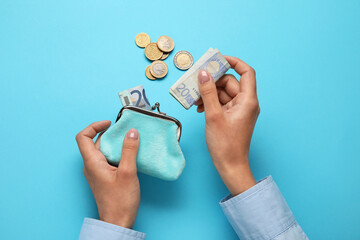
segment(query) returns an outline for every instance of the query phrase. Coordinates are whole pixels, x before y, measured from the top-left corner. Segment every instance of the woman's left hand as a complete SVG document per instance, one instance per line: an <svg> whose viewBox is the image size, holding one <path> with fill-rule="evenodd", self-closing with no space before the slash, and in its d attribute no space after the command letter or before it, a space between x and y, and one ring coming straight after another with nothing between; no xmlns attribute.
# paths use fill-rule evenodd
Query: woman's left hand
<svg viewBox="0 0 360 240"><path fill-rule="evenodd" d="M100 220L127 228L132 228L137 216L140 200L140 187L137 175L136 158L139 145L139 135L136 129L132 129L127 133L123 143L122 155L120 163L118 167L110 166L105 157L99 150L99 136L95 144L93 141L96 135L106 130L110 125L111 121L102 121L93 123L79 133L76 137L79 149L83 158L84 164L83 171L93 193L98 209Z"/></svg>

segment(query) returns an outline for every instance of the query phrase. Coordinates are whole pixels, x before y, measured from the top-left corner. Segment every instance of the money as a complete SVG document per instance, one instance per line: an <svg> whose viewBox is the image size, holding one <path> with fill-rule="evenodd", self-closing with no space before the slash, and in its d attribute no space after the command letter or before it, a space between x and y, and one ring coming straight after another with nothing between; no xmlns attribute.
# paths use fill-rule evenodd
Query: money
<svg viewBox="0 0 360 240"><path fill-rule="evenodd" d="M182 51L177 52L174 57L174 63L177 68L181 70L186 70L190 68L193 64L193 58L191 54L187 51L182 50Z"/></svg>
<svg viewBox="0 0 360 240"><path fill-rule="evenodd" d="M171 52L174 48L174 41L168 36L160 36L157 41L157 45L160 50L164 52Z"/></svg>
<svg viewBox="0 0 360 240"><path fill-rule="evenodd" d="M165 77L168 71L168 68L165 62L161 61L154 61L150 66L150 71L151 75L157 78L161 78Z"/></svg>
<svg viewBox="0 0 360 240"><path fill-rule="evenodd" d="M225 74L230 67L229 63L226 60L221 54L219 50L210 48L182 77L169 89L170 94L186 109L189 109L200 97L200 93L198 85L198 74L202 69L208 71L216 82L219 78Z"/></svg>
<svg viewBox="0 0 360 240"><path fill-rule="evenodd" d="M145 73L146 77L151 80L156 80L156 77L153 76L150 71L150 65L146 68Z"/></svg>
<svg viewBox="0 0 360 240"><path fill-rule="evenodd" d="M150 43L150 38L148 34L144 33L140 33L136 36L135 41L135 42L139 47L144 48Z"/></svg>
<svg viewBox="0 0 360 240"><path fill-rule="evenodd" d="M151 106L148 100L146 95L145 90L142 85L140 85L123 91L118 93L120 99L123 106L129 106L129 105L138 107L143 108L149 110L151 110Z"/></svg>
<svg viewBox="0 0 360 240"><path fill-rule="evenodd" d="M163 53L164 52L160 51L157 45L157 43L149 43L145 48L145 55L148 59L153 61L156 60L160 59L162 57Z"/></svg>
<svg viewBox="0 0 360 240"><path fill-rule="evenodd" d="M157 61L152 64L145 69L145 73L146 77L150 80L156 80L157 78L161 78L165 77L168 71L168 67L165 63L161 61L156 60L164 60L168 57L170 53L174 48L174 41L168 36L160 36L156 42L151 43L149 35L145 33L139 33L135 38L135 43L140 47L145 48L144 50L146 58L152 61ZM191 63L189 67L193 64Z"/></svg>
<svg viewBox="0 0 360 240"><path fill-rule="evenodd" d="M160 59L160 60L164 60L168 57L170 53L163 53L163 55Z"/></svg>

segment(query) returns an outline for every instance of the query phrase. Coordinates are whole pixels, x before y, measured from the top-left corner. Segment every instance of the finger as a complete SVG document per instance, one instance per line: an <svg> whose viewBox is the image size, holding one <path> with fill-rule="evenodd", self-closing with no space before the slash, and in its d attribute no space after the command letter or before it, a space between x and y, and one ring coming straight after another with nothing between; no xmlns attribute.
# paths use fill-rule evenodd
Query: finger
<svg viewBox="0 0 360 240"><path fill-rule="evenodd" d="M218 116L222 113L222 109L219 100L215 83L210 74L203 70L201 71L200 71L198 75L199 87L200 93L203 101L205 112L205 119L209 119L218 118Z"/></svg>
<svg viewBox="0 0 360 240"><path fill-rule="evenodd" d="M123 175L126 174L136 174L137 169L136 166L136 159L139 146L139 134L137 130L135 129L130 129L127 133L123 142L122 152L121 157L120 163L118 168L118 172Z"/></svg>
<svg viewBox="0 0 360 240"><path fill-rule="evenodd" d="M95 145L96 149L99 149L100 145L100 139L102 135L103 135L105 131L104 131L100 133L97 138L95 142Z"/></svg>
<svg viewBox="0 0 360 240"><path fill-rule="evenodd" d="M234 97L240 92L240 84L238 80L234 76L230 74L227 74L223 76L216 82L216 86L219 87L223 88L227 93L229 96Z"/></svg>
<svg viewBox="0 0 360 240"><path fill-rule="evenodd" d="M103 121L96 122L91 124L79 133L76 136L76 140L81 154L85 163L86 165L86 163L90 158L97 150L93 141L93 139L98 133L103 131L107 129L110 125L112 121L105 120Z"/></svg>
<svg viewBox="0 0 360 240"><path fill-rule="evenodd" d="M194 105L198 106L202 104L203 104L202 98L200 98L200 99L196 101Z"/></svg>
<svg viewBox="0 0 360 240"><path fill-rule="evenodd" d="M237 58L229 56L224 56L232 68L240 75L241 75L240 84L240 90L241 92L245 92L251 94L255 94L256 96L256 83L255 72L253 68L252 68L247 64L241 60Z"/></svg>
<svg viewBox="0 0 360 240"><path fill-rule="evenodd" d="M202 104L197 107L197 112L200 113L204 112L204 105Z"/></svg>
<svg viewBox="0 0 360 240"><path fill-rule="evenodd" d="M218 91L218 95L220 103L223 105L227 103L233 99L231 96L229 96L225 90L221 88L218 88L217 91Z"/></svg>

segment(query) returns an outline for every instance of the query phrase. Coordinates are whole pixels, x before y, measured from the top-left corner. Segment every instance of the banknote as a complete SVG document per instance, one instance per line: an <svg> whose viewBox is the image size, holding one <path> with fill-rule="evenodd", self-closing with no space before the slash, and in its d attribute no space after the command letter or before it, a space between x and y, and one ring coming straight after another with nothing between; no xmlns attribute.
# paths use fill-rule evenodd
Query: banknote
<svg viewBox="0 0 360 240"><path fill-rule="evenodd" d="M218 49L214 49L210 48L185 74L169 89L170 94L186 109L189 109L200 97L200 93L198 85L198 74L202 69L208 71L212 76L215 82L223 76L231 66L221 54Z"/></svg>
<svg viewBox="0 0 360 240"><path fill-rule="evenodd" d="M143 108L149 110L151 110L151 105L147 98L144 87L141 85L122 91L118 93L120 99L123 106L127 106L129 105L138 107Z"/></svg>

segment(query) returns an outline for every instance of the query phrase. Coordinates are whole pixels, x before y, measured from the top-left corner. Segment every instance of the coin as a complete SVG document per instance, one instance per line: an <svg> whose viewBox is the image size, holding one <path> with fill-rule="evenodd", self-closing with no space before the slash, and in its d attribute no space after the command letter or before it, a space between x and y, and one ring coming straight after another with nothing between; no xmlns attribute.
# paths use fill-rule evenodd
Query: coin
<svg viewBox="0 0 360 240"><path fill-rule="evenodd" d="M187 51L184 50L177 52L174 57L174 63L177 68L181 70L186 70L190 68L193 64L193 58L191 54Z"/></svg>
<svg viewBox="0 0 360 240"><path fill-rule="evenodd" d="M161 58L163 54L163 52L159 50L156 43L149 43L145 48L145 55L148 59L153 61Z"/></svg>
<svg viewBox="0 0 360 240"><path fill-rule="evenodd" d="M151 74L150 69L150 65L146 68L145 73L146 77L151 80L155 80L156 78Z"/></svg>
<svg viewBox="0 0 360 240"><path fill-rule="evenodd" d="M164 60L168 57L170 53L166 53L164 52L161 58L160 59L160 60Z"/></svg>
<svg viewBox="0 0 360 240"><path fill-rule="evenodd" d="M148 34L144 33L140 33L136 36L135 41L136 45L142 48L146 47L150 42L150 38Z"/></svg>
<svg viewBox="0 0 360 240"><path fill-rule="evenodd" d="M159 49L164 52L171 52L174 48L174 42L170 37L166 36L160 36L157 41L157 44Z"/></svg>
<svg viewBox="0 0 360 240"><path fill-rule="evenodd" d="M161 61L154 61L150 66L150 71L151 75L157 78L162 78L167 74L168 70L168 68L165 62Z"/></svg>

